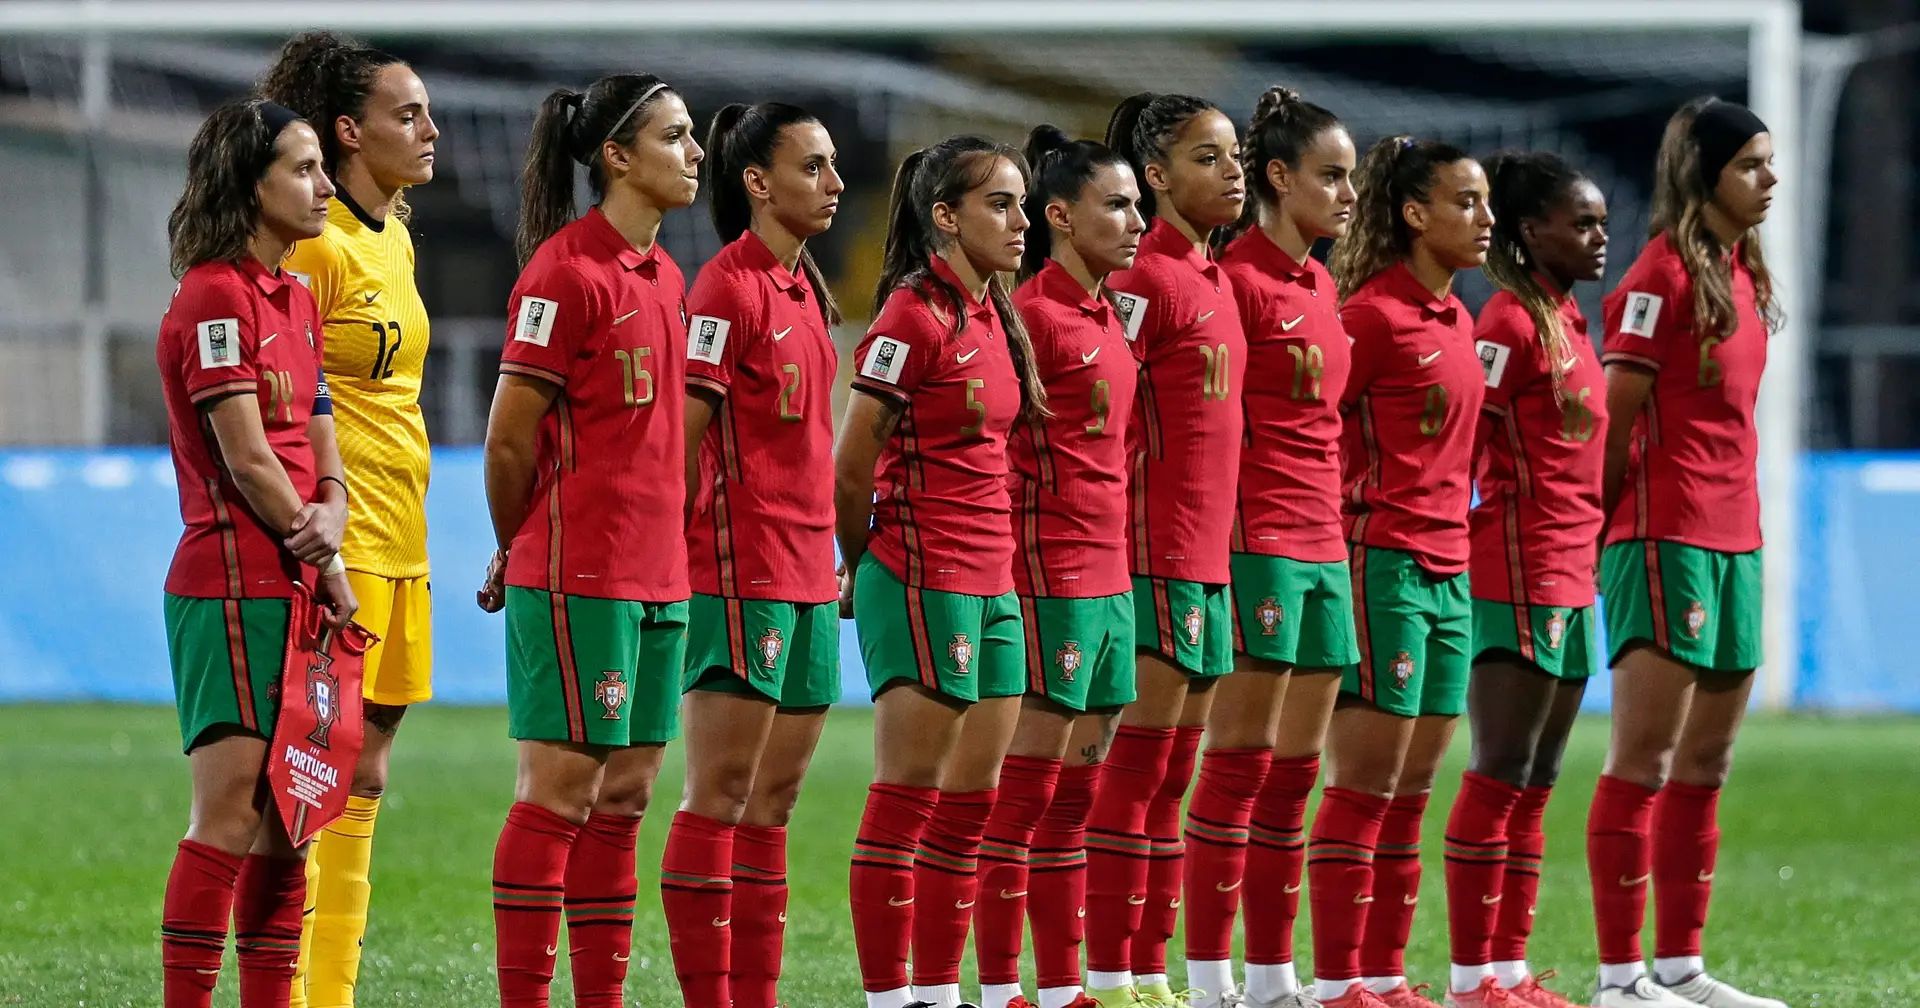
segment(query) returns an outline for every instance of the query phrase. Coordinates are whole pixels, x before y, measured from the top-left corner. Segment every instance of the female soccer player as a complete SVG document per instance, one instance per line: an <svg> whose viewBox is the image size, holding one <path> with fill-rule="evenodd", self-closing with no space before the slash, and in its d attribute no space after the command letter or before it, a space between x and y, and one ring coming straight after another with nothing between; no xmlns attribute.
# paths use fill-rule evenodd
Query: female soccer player
<svg viewBox="0 0 1920 1008"><path fill-rule="evenodd" d="M1211 232L1237 219L1246 193L1233 123L1211 102L1183 95L1142 93L1120 102L1109 123L1107 145L1127 160L1142 185L1141 213L1152 220L1133 267L1110 277L1141 372L1128 442L1134 468L1129 499L1129 553L1136 613L1137 699L1126 708L1088 825L1088 994L1108 1006L1174 998L1166 978L1165 947L1174 932L1181 892L1180 806L1190 780L1214 680L1232 667L1228 545L1242 428L1240 397L1246 345L1229 280L1206 255Z"/></svg>
<svg viewBox="0 0 1920 1008"><path fill-rule="evenodd" d="M841 315L804 242L832 225L842 189L832 140L819 121L796 105L727 105L713 118L707 138L711 216L717 233L731 243L701 269L690 296L686 423L689 564L693 589L685 702L688 772L685 800L668 833L661 875L662 897L683 999L692 1008L775 1008L786 907L785 829L829 706L839 697L839 621L833 551L831 386L838 360L831 333Z"/></svg>
<svg viewBox="0 0 1920 1008"><path fill-rule="evenodd" d="M1605 304L1609 429L1605 452L1603 511L1609 518L1600 572L1614 680L1614 720L1609 755L1589 814L1588 846L1601 961L1597 1004L1610 1008L1702 1004L1715 1008L1784 1008L1779 1001L1748 995L1706 974L1701 945L1718 848L1717 801L1761 654L1761 547L1754 411L1769 335L1781 317L1756 230L1766 216L1775 183L1772 140L1765 125L1744 106L1708 98L1685 104L1670 120L1657 158L1652 238ZM1648 982L1639 943L1649 879L1656 891L1654 982Z"/></svg>
<svg viewBox="0 0 1920 1008"><path fill-rule="evenodd" d="M1127 459L1124 438L1138 370L1104 281L1109 273L1131 266L1146 226L1138 210L1139 189L1127 162L1098 141L1072 141L1056 126L1042 124L1029 135L1025 153L1033 175L1024 205L1027 218L1042 225L1029 231L1020 270L1025 280L1013 299L1030 334L1052 414L1013 429L1008 487L1014 503L1014 576L1026 632L1027 692L981 850L985 868L975 916L984 1008L1033 1008L1020 992L1019 963L1023 918L1031 908L1041 1008L1092 1008L1096 1003L1081 994L1079 955L1085 887L1084 823L1104 753L1120 708L1134 697L1133 611L1125 545Z"/></svg>
<svg viewBox="0 0 1920 1008"><path fill-rule="evenodd" d="M602 77L583 92L554 90L537 115L524 175L518 251L522 264L485 443L487 496L499 545L478 600L485 611L507 610L509 733L520 742L515 799L494 854L494 901L502 1004L508 1008L546 1005L562 909L567 913L575 1003L582 1008L618 1008L629 958L636 888L635 839L667 741L676 736L690 598L684 537L659 534L662 522L684 514L685 287L681 272L656 239L663 214L693 204L702 152L682 98L651 74ZM597 206L574 220L574 164L584 164Z"/></svg>
<svg viewBox="0 0 1920 1008"><path fill-rule="evenodd" d="M1450 291L1455 272L1481 264L1491 239L1487 180L1480 165L1453 145L1395 135L1376 142L1357 168L1357 215L1334 249L1331 268L1342 302L1341 320L1352 341L1352 370L1342 394L1343 523L1349 545L1359 663L1346 671L1329 735L1331 771L1309 842L1308 866L1318 1000L1338 1008L1384 1002L1408 1008L1429 1004L1407 985L1402 959L1418 895L1420 822L1438 765L1465 705L1471 635L1467 569L1471 450L1484 384L1467 308Z"/></svg>
<svg viewBox="0 0 1920 1008"><path fill-rule="evenodd" d="M1463 1008L1573 1008L1530 975L1525 960L1544 844L1540 821L1594 660L1594 582L1600 526L1600 476L1606 421L1602 372L1572 290L1576 281L1597 282L1604 272L1607 235L1605 200L1592 182L1554 154L1508 152L1484 161L1496 223L1484 270L1498 290L1480 313L1475 332L1486 392L1474 444L1480 501L1470 515L1473 659L1468 696L1473 755L1447 824L1445 870L1452 957L1449 1003Z"/></svg>
<svg viewBox="0 0 1920 1008"><path fill-rule="evenodd" d="M1022 621L1013 581L1006 441L1016 421L1043 415L1046 399L1025 328L994 274L1018 269L1029 221L1021 208L1027 171L1018 150L962 135L908 155L895 177L875 321L857 352L855 378L835 449L837 534L845 566L841 598L851 608L875 701L875 772L851 861L850 897L856 945L869 1008L959 1005L959 969L976 892L979 847L1025 688ZM905 971L912 940L913 986Z"/></svg>
<svg viewBox="0 0 1920 1008"><path fill-rule="evenodd" d="M397 57L319 30L290 39L260 88L263 94L316 124L326 172L338 187L323 235L297 244L285 267L305 281L320 308L329 352L326 367L344 468L353 481L353 513L342 549L360 608L359 622L380 639L365 655L365 745L356 768L345 813L318 836L308 856L308 905L292 1008L352 1008L367 917L372 839L395 732L408 706L431 697L431 612L424 504L431 455L419 398L428 339L428 319L417 289L403 191L432 180L436 131L421 79Z"/></svg>
<svg viewBox="0 0 1920 1008"><path fill-rule="evenodd" d="M311 585L331 627L344 627L357 607L339 550L347 515L347 496L321 362L324 333L311 295L279 266L293 243L320 235L334 188L322 168L322 149L312 127L284 106L255 99L224 104L205 121L189 146L187 186L167 223L172 267L181 282L161 324L157 351L185 528L166 579L165 614L178 713L192 777L192 813L167 881L161 921L165 1008L209 1008L231 920L236 931L242 1008L281 1008L289 1002L305 887L303 852L293 847L275 810L259 803L297 584Z"/></svg>
<svg viewBox="0 0 1920 1008"><path fill-rule="evenodd" d="M1248 341L1245 399L1248 435L1242 451L1232 548L1236 669L1222 679L1208 721L1206 752L1187 820L1186 933L1189 983L1210 993L1200 1004L1218 1005L1234 991L1230 955L1235 915L1244 880L1247 923L1247 1001L1252 1005L1303 1008L1310 1003L1293 970L1292 942L1305 852L1304 817L1344 666L1357 662L1348 564L1340 525L1339 403L1351 362L1331 276L1309 253L1315 241L1344 235L1353 214L1355 147L1333 114L1277 86L1262 95L1249 126L1244 162L1254 198L1241 220L1248 230L1229 245L1220 261L1231 280Z"/></svg>

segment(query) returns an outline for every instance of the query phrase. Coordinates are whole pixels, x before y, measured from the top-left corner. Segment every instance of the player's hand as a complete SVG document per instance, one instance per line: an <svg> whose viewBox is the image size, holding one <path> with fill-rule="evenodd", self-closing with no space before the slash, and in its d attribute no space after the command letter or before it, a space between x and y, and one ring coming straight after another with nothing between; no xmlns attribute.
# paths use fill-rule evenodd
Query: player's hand
<svg viewBox="0 0 1920 1008"><path fill-rule="evenodd" d="M843 619L852 619L853 613L854 573L843 564L837 567L835 572L839 587L839 616Z"/></svg>
<svg viewBox="0 0 1920 1008"><path fill-rule="evenodd" d="M358 602L345 573L322 576L318 582L315 598L325 613L323 619L326 626L334 630L341 630L350 623L358 608Z"/></svg>
<svg viewBox="0 0 1920 1008"><path fill-rule="evenodd" d="M284 541L287 548L304 563L317 567L340 549L347 519L347 505L343 502L332 503L316 501L303 505L292 521L289 535Z"/></svg>
<svg viewBox="0 0 1920 1008"><path fill-rule="evenodd" d="M476 602L482 610L489 613L497 613L505 607L505 587L504 580L508 557L508 552L497 550L490 559L484 585L476 594Z"/></svg>

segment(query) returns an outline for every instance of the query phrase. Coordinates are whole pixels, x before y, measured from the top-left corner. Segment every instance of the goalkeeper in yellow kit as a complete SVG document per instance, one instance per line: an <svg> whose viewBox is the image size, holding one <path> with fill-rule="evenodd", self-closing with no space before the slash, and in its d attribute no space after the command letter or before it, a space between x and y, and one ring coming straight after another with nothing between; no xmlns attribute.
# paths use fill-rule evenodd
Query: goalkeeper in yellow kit
<svg viewBox="0 0 1920 1008"><path fill-rule="evenodd" d="M367 730L346 813L317 838L309 857L306 914L292 1008L344 1008L352 1005L367 917L372 836L394 736L407 707L431 696L431 607L424 502L429 472L429 443L418 401L428 341L428 319L414 281L414 252L406 223L405 188L431 180L436 129L430 117L427 93L413 70L395 56L325 32L309 32L289 40L261 86L264 96L298 112L313 126L321 141L325 170L338 186L322 236L300 242L284 265L311 288L325 327L324 368L334 399L338 441L348 484L350 517L341 551L350 584L362 601L357 619L381 638L366 657L364 693Z"/></svg>

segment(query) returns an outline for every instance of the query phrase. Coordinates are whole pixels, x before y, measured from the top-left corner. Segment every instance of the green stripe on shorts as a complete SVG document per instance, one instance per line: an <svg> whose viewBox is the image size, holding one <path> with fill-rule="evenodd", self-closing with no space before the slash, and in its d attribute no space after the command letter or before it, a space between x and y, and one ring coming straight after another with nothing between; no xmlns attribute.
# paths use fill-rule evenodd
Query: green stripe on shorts
<svg viewBox="0 0 1920 1008"><path fill-rule="evenodd" d="M193 752L208 729L230 725L257 736L271 738L277 721L279 684L288 640L291 600L283 598L243 599L199 598L165 594L164 609L170 662L184 752Z"/></svg>
<svg viewBox="0 0 1920 1008"><path fill-rule="evenodd" d="M516 739L610 746L661 744L677 737L688 624L688 602L653 603L556 594L543 590L509 586L506 601L509 735Z"/></svg>
<svg viewBox="0 0 1920 1008"><path fill-rule="evenodd" d="M854 593L854 617L869 685L875 697L897 681L913 682L957 700L969 703L982 699L1025 694L1024 632L1018 599L1013 591L990 597L915 588L906 585L869 552L858 562Z"/></svg>
<svg viewBox="0 0 1920 1008"><path fill-rule="evenodd" d="M1157 653L1195 678L1222 676L1233 670L1233 593L1230 585L1218 585L1184 580L1136 575L1132 576L1137 651Z"/></svg>
<svg viewBox="0 0 1920 1008"><path fill-rule="evenodd" d="M837 602L812 604L731 598L695 593L690 604L690 636L686 664L685 689L756 694L785 708L804 708L831 705L840 697L840 624Z"/></svg>
<svg viewBox="0 0 1920 1008"><path fill-rule="evenodd" d="M1235 608L1235 650L1258 658L1306 668L1341 668L1359 662L1359 650L1355 636L1350 566L1346 560L1317 564L1262 554L1235 553L1230 556Z"/></svg>
<svg viewBox="0 0 1920 1008"><path fill-rule="evenodd" d="M1423 568L1412 554L1400 550L1354 545L1355 621L1363 659L1346 670L1341 691L1367 701L1389 713L1406 717L1422 715L1457 716L1465 712L1472 640L1472 616L1468 574L1436 575Z"/></svg>
<svg viewBox="0 0 1920 1008"><path fill-rule="evenodd" d="M1019 597L1027 643L1027 692L1043 695L1071 711L1116 709L1135 700L1135 610L1131 591L1097 598L1045 598L1025 596Z"/></svg>
<svg viewBox="0 0 1920 1008"><path fill-rule="evenodd" d="M1601 573L1610 665L1635 643L1646 642L1693 666L1719 671L1751 671L1762 663L1763 552L1727 553L1672 542L1636 540L1610 544L1602 553Z"/></svg>
<svg viewBox="0 0 1920 1008"><path fill-rule="evenodd" d="M1597 670L1595 607L1518 606L1512 603L1473 599L1473 661L1482 661L1489 651L1502 652L1536 666L1546 674L1565 679L1585 679ZM1520 636L1523 620L1527 629L1527 637Z"/></svg>

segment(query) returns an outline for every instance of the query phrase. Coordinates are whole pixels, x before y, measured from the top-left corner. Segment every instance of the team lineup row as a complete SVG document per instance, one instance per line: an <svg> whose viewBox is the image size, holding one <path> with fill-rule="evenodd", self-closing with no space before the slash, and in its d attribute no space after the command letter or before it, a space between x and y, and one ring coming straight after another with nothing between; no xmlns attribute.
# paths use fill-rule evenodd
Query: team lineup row
<svg viewBox="0 0 1920 1008"><path fill-rule="evenodd" d="M1767 128L1743 106L1702 98L1675 112L1658 155L1652 237L1606 303L1599 354L1571 290L1604 274L1607 212L1598 187L1561 158L1389 136L1361 154L1334 114L1276 86L1243 130L1204 98L1145 92L1119 104L1103 142L1037 126L1023 148L958 135L909 155L892 185L883 270L843 416L831 415L839 309L805 243L831 226L843 191L828 130L792 104L728 105L700 132L666 81L624 73L545 100L529 148L508 325L486 441L486 500L499 542L477 602L506 616L509 723L521 764L492 875L502 1005L546 1006L564 919L577 1005L620 1004L636 904L635 836L667 743L684 736L689 774L660 868L661 902L686 1005L774 1008L785 918L785 825L839 682L839 617L852 617L875 703L874 776L848 871L856 950L868 1008L956 1008L970 932L986 1008L1028 1008L1018 961L1030 925L1040 1008L1153 1005L1370 1008L1426 1005L1402 964L1420 887L1420 829L1435 774L1462 714L1473 725L1474 755L1447 824L1448 1004L1465 1008L1568 1008L1525 965L1547 802L1596 651L1598 591L1615 680L1613 743L1590 810L1588 850L1601 963L1594 1003L1612 1008L1777 1008L1706 974L1701 945L1717 847L1716 802L1759 654L1760 544L1753 411L1776 305L1757 233L1775 184ZM324 32L290 41L256 97L223 105L197 134L170 232L179 286L158 341L186 528L167 583L167 629L195 811L168 882L162 936L167 1006L209 1006L231 915L245 1008L351 1005L367 908L367 863L389 748L405 708L430 696L420 392L426 340L402 193L431 179L435 137L425 86L402 60ZM345 813L306 854L256 801L300 584L337 628L356 618L382 639L365 657L366 739ZM724 249L688 285L656 233L704 187ZM1475 318L1451 291L1455 273L1480 267L1499 291ZM1297 977L1291 940L1303 891L1312 907L1312 980ZM1188 990L1168 982L1167 947L1184 906ZM1658 899L1652 972L1638 941L1650 891ZM1245 983L1235 977L1231 937L1245 915ZM582 167L595 206L573 206Z"/></svg>

